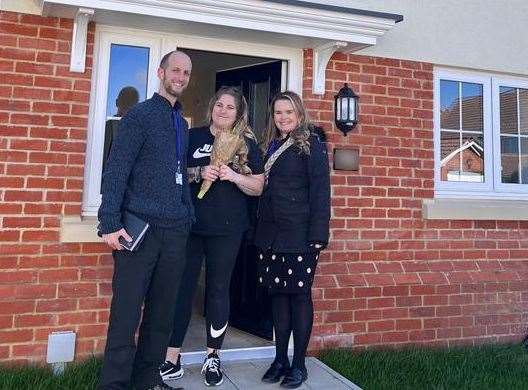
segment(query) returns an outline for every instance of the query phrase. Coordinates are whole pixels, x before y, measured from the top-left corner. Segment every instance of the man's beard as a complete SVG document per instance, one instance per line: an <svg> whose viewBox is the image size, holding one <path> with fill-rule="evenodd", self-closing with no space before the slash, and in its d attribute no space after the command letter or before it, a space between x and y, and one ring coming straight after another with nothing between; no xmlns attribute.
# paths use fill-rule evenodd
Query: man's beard
<svg viewBox="0 0 528 390"><path fill-rule="evenodd" d="M163 88L164 88L166 93L174 97L179 98L185 88L181 88L183 89L181 91L177 91L173 89L170 81L164 81L163 84Z"/></svg>

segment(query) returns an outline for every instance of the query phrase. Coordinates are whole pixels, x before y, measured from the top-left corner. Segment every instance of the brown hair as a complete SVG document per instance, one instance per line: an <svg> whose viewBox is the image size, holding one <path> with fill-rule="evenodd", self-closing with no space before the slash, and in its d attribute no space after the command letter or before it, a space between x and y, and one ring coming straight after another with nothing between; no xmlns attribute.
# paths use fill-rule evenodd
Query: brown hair
<svg viewBox="0 0 528 390"><path fill-rule="evenodd" d="M268 112L268 119L265 137L263 146L264 152L273 140L280 138L280 133L276 126L274 118L274 107L277 100L288 100L292 105L294 110L297 115L299 123L296 129L292 130L290 136L298 147L302 153L309 154L309 139L313 126L309 120L305 108L299 95L291 91L284 91L276 94L271 101Z"/></svg>
<svg viewBox="0 0 528 390"><path fill-rule="evenodd" d="M222 86L209 101L207 112L207 120L210 125L212 122L212 112L216 103L222 95L228 95L233 97L235 101L236 113L235 121L233 125L233 128L238 125L242 129L242 133L244 137L252 139L256 141L256 138L251 128L248 123L248 105L246 100L239 88L230 86Z"/></svg>

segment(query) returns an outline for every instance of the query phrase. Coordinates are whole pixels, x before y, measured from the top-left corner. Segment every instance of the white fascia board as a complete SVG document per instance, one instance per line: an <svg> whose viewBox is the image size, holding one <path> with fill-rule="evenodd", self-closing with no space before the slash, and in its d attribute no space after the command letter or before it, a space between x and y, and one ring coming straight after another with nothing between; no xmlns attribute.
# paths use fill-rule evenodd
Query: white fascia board
<svg viewBox="0 0 528 390"><path fill-rule="evenodd" d="M374 45L377 38L383 35L395 25L395 21L391 19L308 8L297 6L273 3L256 0L237 0L227 1L205 0L182 1L174 0L42 0L47 4L56 4L138 14L224 26L295 35L306 37L341 41L370 45Z"/></svg>

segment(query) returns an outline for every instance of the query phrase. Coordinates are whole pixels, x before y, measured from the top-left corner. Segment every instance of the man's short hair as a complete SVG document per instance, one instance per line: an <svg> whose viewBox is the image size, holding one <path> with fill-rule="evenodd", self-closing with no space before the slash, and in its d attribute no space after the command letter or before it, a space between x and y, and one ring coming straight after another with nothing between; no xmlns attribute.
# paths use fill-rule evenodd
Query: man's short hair
<svg viewBox="0 0 528 390"><path fill-rule="evenodd" d="M165 70L167 68L169 59L171 55L177 52L178 52L178 50L174 50L165 54L161 59L159 67Z"/></svg>

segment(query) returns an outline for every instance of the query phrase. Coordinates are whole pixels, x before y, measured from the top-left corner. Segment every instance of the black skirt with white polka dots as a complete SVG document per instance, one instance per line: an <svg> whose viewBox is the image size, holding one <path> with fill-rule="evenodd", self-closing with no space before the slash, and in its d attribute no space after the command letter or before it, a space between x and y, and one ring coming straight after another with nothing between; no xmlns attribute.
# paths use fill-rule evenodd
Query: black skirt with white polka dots
<svg viewBox="0 0 528 390"><path fill-rule="evenodd" d="M303 293L312 288L316 266L320 252L298 253L274 253L270 251L259 253L258 264L258 271L257 284L267 289L270 294L279 293L287 293L292 294L299 293Z"/></svg>

